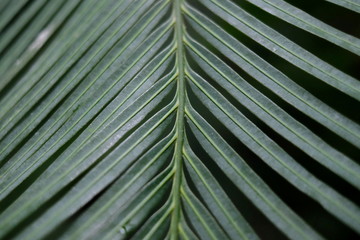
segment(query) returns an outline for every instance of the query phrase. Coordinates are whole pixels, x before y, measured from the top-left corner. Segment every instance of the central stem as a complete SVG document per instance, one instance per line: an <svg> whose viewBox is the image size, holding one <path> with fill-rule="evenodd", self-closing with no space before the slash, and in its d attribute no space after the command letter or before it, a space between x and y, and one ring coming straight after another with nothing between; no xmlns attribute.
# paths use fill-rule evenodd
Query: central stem
<svg viewBox="0 0 360 240"><path fill-rule="evenodd" d="M176 136L177 136L175 149L174 156L174 173L173 192L172 196L173 206L173 212L171 222L170 231L171 235L171 240L178 240L178 226L180 215L180 190L182 174L182 151L184 139L184 119L185 97L185 89L184 66L184 59L183 38L183 34L184 28L182 16L181 12L181 8L182 0L174 0L173 11L173 16L175 20L176 57L177 75L177 102L178 108L176 120Z"/></svg>

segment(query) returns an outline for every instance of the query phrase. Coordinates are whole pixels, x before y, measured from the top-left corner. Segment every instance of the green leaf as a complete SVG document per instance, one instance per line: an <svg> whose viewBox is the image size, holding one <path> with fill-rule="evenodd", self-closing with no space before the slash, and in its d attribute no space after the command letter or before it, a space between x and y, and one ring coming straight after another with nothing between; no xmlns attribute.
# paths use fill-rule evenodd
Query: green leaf
<svg viewBox="0 0 360 240"><path fill-rule="evenodd" d="M0 239L281 239L318 239L329 238L354 239L360 235L360 210L359 206L360 168L357 157L360 152L360 129L358 112L360 97L359 75L327 58L321 49L314 54L314 47L297 40L313 34L319 43L326 41L334 48L333 56L359 60L360 39L292 5L290 0L250 0L246 2L227 0L162 0L6 1L0 1L0 192ZM339 8L344 7L359 13L360 5L355 1L327 0ZM273 29L277 21L287 22L286 29ZM293 38L284 32L297 28Z"/></svg>

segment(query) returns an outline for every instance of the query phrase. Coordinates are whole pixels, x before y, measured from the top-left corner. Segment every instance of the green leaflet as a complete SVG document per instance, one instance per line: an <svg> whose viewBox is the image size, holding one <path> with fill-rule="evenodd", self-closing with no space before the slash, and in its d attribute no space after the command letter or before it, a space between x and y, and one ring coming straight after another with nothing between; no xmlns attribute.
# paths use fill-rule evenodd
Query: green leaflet
<svg viewBox="0 0 360 240"><path fill-rule="evenodd" d="M0 6L0 199L0 239L261 239L267 236L258 225L264 223L278 236L293 239L324 239L333 229L325 229L323 223L316 223L302 210L316 206L317 214L326 214L334 229L337 225L344 236L357 236L360 232L360 213L358 197L349 195L360 191L360 165L354 155L360 152L360 127L355 116L333 107L321 94L298 84L283 72L270 60L255 51L241 36L251 39L290 66L313 77L316 84L325 84L342 99L358 103L348 107L353 111L359 110L360 85L357 79L325 61L268 26L234 0L85 0L23 1L1 1ZM360 39L338 30L284 1L249 0L248 3L285 21L356 55L360 55ZM291 189L290 193L305 201L298 209L268 176L278 179L275 183ZM359 13L359 4L355 1L327 0ZM327 176L335 177L340 183L336 185ZM241 200L245 199L252 205L247 208ZM326 134L313 127L320 126Z"/></svg>
<svg viewBox="0 0 360 240"><path fill-rule="evenodd" d="M341 6L347 8L351 10L359 13L360 11L360 3L358 1L354 0L348 0L344 1L340 0L325 0L327 1Z"/></svg>

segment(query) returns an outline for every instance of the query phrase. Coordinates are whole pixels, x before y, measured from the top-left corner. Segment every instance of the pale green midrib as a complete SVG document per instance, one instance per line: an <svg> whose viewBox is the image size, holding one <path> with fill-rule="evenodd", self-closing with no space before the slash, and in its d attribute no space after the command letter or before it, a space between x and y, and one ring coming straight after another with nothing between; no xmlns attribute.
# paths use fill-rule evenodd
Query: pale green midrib
<svg viewBox="0 0 360 240"><path fill-rule="evenodd" d="M185 89L184 66L183 34L183 22L181 10L182 6L182 0L174 0L173 11L173 16L175 23L175 33L176 55L176 63L177 73L177 105L176 130L176 142L174 154L174 163L173 168L174 178L172 190L172 213L170 229L170 240L178 240L178 228L180 216L180 192L182 173L182 153L184 138L184 119L185 97Z"/></svg>

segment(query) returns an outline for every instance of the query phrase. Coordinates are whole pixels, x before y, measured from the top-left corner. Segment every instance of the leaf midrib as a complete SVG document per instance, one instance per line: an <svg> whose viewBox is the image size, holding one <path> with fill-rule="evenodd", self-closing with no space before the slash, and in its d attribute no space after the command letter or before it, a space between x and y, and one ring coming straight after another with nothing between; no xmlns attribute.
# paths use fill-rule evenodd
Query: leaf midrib
<svg viewBox="0 0 360 240"><path fill-rule="evenodd" d="M184 28L182 16L182 0L174 0L173 11L172 13L175 24L174 26L175 34L176 57L177 85L176 99L177 103L177 115L175 124L176 126L176 142L174 156L173 170L174 174L174 178L172 190L172 206L173 210L171 219L170 232L170 239L174 240L178 239L178 230L180 215L180 211L181 207L180 198L182 171L182 152L184 140L184 119L185 103L185 99L186 91L185 93L184 61L183 38L184 32Z"/></svg>

